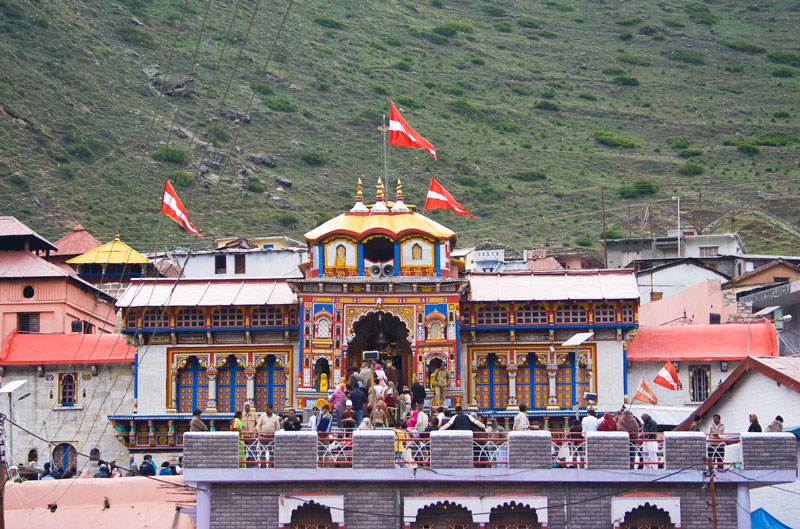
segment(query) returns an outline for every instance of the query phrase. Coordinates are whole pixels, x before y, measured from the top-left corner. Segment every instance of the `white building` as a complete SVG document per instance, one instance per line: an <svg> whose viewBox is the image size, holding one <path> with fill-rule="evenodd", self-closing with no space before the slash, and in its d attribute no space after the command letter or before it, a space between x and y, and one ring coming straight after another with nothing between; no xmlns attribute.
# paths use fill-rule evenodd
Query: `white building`
<svg viewBox="0 0 800 529"><path fill-rule="evenodd" d="M669 297L706 280L715 280L728 281L730 277L694 259L688 258L670 262L666 264L637 272L637 283L639 290L641 302L646 303Z"/></svg>

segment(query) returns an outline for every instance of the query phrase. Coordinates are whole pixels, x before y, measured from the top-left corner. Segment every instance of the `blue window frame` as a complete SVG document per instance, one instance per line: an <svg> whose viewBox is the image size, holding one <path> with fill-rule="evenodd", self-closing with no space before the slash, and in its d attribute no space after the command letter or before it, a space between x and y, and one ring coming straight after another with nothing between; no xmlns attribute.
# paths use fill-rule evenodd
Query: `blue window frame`
<svg viewBox="0 0 800 529"><path fill-rule="evenodd" d="M226 365L219 369L217 381L217 404L219 412L234 412L238 409L242 409L246 398L246 377L244 367L238 365L235 356L231 355L227 358Z"/></svg>
<svg viewBox="0 0 800 529"><path fill-rule="evenodd" d="M187 363L186 366L179 371L177 393L177 407L179 413L192 413L194 409L200 408L204 408L208 395L208 381L205 367L201 367L196 357L192 357Z"/></svg>

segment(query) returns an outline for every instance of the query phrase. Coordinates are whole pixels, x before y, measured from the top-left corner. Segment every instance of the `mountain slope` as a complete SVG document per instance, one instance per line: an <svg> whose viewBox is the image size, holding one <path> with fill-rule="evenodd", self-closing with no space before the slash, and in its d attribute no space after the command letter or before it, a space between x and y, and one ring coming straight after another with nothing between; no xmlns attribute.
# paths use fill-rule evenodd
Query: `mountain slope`
<svg viewBox="0 0 800 529"><path fill-rule="evenodd" d="M103 241L118 233L144 251L153 247L160 218L157 213L163 178L181 169L181 148L189 154L178 189L197 226L209 236L279 233L295 236L352 205L357 177L364 178L366 199L374 198L374 182L382 170L380 120L394 98L408 122L438 148L439 162L420 150L389 149L390 198L396 177L403 178L406 201L421 204L430 176L435 176L477 217L473 220L438 211L429 215L459 232L460 245L494 243L515 247L596 245L601 233L601 189L604 185L611 234L662 232L677 223L673 194L682 196L683 224L706 225L732 211L753 206L794 227L798 222L798 97L800 1L776 1L767 7L731 0L713 4L674 1L630 3L555 1L294 2L263 83L257 82L288 2L249 0L212 2L204 24L205 0L94 2L0 0L0 52L5 59L0 78L0 212L15 215L53 239L79 221ZM742 234L751 251L770 252L770 234L750 222ZM161 244L196 244L168 220L159 232ZM152 154L168 142L177 163L154 160ZM275 167L249 162L246 156L261 153L274 157ZM200 143L188 144L194 134L200 142L215 141L218 166ZM789 238L780 247L800 254L800 241ZM231 120L245 112L252 97L249 120Z"/></svg>

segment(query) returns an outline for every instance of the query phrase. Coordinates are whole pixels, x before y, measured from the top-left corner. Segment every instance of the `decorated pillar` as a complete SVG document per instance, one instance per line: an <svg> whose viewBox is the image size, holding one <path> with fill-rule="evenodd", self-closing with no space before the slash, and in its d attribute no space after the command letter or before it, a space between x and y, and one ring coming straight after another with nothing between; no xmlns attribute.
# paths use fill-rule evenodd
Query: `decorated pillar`
<svg viewBox="0 0 800 529"><path fill-rule="evenodd" d="M549 350L546 370L548 377L548 403L547 410L556 410L560 409L557 402L556 379L558 368L557 357L555 349L551 344Z"/></svg>
<svg viewBox="0 0 800 529"><path fill-rule="evenodd" d="M149 446L153 447L156 443L155 442L155 430L154 421L152 420L148 420L148 432Z"/></svg>
<svg viewBox="0 0 800 529"><path fill-rule="evenodd" d="M517 401L516 384L516 377L518 368L515 364L509 363L506 369L509 379L509 393L507 411L518 411L519 409Z"/></svg>
<svg viewBox="0 0 800 529"><path fill-rule="evenodd" d="M477 358L474 352L472 354L472 358L470 359L472 367L472 375L470 378L470 407L477 407L476 394L476 380L478 365Z"/></svg>
<svg viewBox="0 0 800 529"><path fill-rule="evenodd" d="M256 369L252 365L248 365L245 369L246 383L246 401L255 402L255 381Z"/></svg>
<svg viewBox="0 0 800 529"><path fill-rule="evenodd" d="M168 442L169 446L175 446L175 431L174 420L169 420L168 423Z"/></svg>
<svg viewBox="0 0 800 529"><path fill-rule="evenodd" d="M178 370L173 369L171 373L170 380L170 385L171 389L170 396L170 403L169 407L168 412L177 412L177 404Z"/></svg>
<svg viewBox="0 0 800 529"><path fill-rule="evenodd" d="M208 367L206 372L208 379L208 396L205 409L205 413L217 413L217 401L216 397L217 393L217 384L216 377L218 372L215 366Z"/></svg>

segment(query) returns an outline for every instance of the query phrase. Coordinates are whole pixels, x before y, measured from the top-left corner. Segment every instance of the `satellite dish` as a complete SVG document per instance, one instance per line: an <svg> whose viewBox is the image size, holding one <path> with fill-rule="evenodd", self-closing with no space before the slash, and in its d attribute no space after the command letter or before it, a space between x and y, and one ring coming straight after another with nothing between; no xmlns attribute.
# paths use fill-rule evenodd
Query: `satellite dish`
<svg viewBox="0 0 800 529"><path fill-rule="evenodd" d="M370 277L376 278L381 276L381 272L382 272L380 265L373 265L369 267L369 273Z"/></svg>
<svg viewBox="0 0 800 529"><path fill-rule="evenodd" d="M394 266L391 264L385 264L383 267L383 275L387 277L393 276L394 274Z"/></svg>

